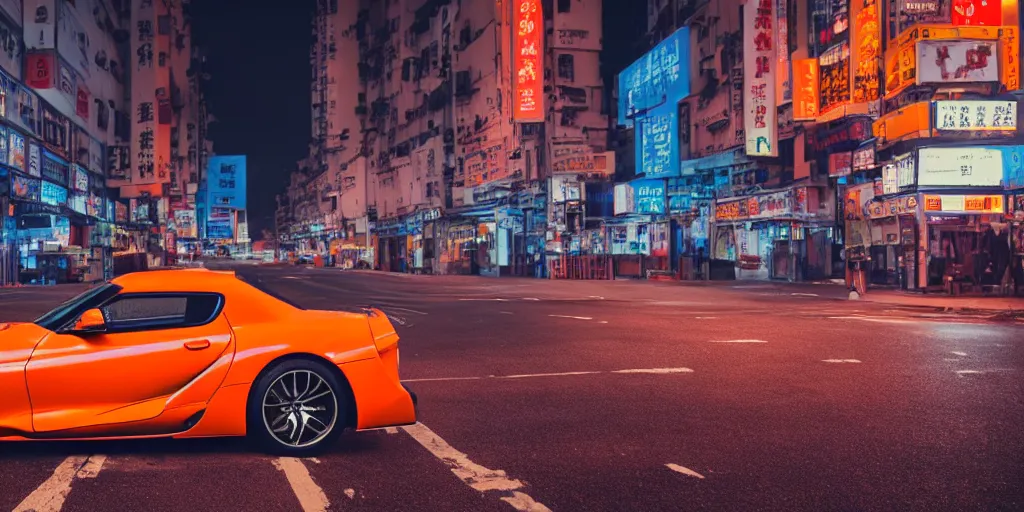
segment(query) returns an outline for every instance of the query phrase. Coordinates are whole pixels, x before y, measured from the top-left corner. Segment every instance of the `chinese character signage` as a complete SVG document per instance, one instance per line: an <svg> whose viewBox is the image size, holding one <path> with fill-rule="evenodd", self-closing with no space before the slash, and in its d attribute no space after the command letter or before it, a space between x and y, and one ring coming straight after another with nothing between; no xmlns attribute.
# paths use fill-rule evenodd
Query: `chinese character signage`
<svg viewBox="0 0 1024 512"><path fill-rule="evenodd" d="M855 70L853 88L853 103L860 103L873 102L879 100L881 88L880 81L880 71L882 56L879 0L853 0L855 25L854 32Z"/></svg>
<svg viewBox="0 0 1024 512"><path fill-rule="evenodd" d="M746 141L746 154L754 156L778 156L778 151L776 146L778 133L777 119L775 67L777 66L773 28L775 21L773 0L749 0L744 9L744 114L744 125Z"/></svg>
<svg viewBox="0 0 1024 512"><path fill-rule="evenodd" d="M1000 33L1001 81L1006 91L1014 91L1019 88L1020 72L1019 60L1020 56L1020 51L1018 39L1018 27L1002 27Z"/></svg>
<svg viewBox="0 0 1024 512"><path fill-rule="evenodd" d="M40 148L38 144L31 142L29 143L28 160L28 168L27 170L28 174L34 177L41 177L41 170L42 166Z"/></svg>
<svg viewBox="0 0 1024 512"><path fill-rule="evenodd" d="M631 182L630 185L633 191L633 199L634 213L640 214L663 215L666 213L666 190L664 180L645 179Z"/></svg>
<svg viewBox="0 0 1024 512"><path fill-rule="evenodd" d="M208 205L215 207L244 210L246 206L246 156L216 156L209 158L208 164L207 181Z"/></svg>
<svg viewBox="0 0 1024 512"><path fill-rule="evenodd" d="M40 179L26 177L13 173L10 176L11 182L11 196L15 198L25 199L31 201L40 201Z"/></svg>
<svg viewBox="0 0 1024 512"><path fill-rule="evenodd" d="M22 10L23 16L24 44L27 49L38 49L42 50L55 48L57 21L57 15L56 8L59 0L24 0Z"/></svg>
<svg viewBox="0 0 1024 512"><path fill-rule="evenodd" d="M793 61L793 117L795 121L815 120L818 114L819 91L818 86L818 62L816 58L810 59L798 59Z"/></svg>
<svg viewBox="0 0 1024 512"><path fill-rule="evenodd" d="M545 105L543 88L544 70L543 58L544 22L542 15L541 0L516 0L513 4L513 72L514 78L513 117L516 122L526 123L541 122L545 120Z"/></svg>
<svg viewBox="0 0 1024 512"><path fill-rule="evenodd" d="M41 181L41 202L55 206L62 206L67 202L68 192L66 188L52 183L48 181Z"/></svg>
<svg viewBox="0 0 1024 512"><path fill-rule="evenodd" d="M964 101L935 101L935 129L945 131L989 131L1012 132L1016 131L1017 117L1017 101L1006 101L966 100Z"/></svg>
<svg viewBox="0 0 1024 512"><path fill-rule="evenodd" d="M996 41L944 40L926 40L917 42L917 84L988 82L998 82L1000 78Z"/></svg>
<svg viewBox="0 0 1024 512"><path fill-rule="evenodd" d="M952 0L952 12L951 21L954 26L1000 26L1002 19L1001 0Z"/></svg>
<svg viewBox="0 0 1024 512"><path fill-rule="evenodd" d="M824 114L842 105L850 103L851 95L850 72L850 46L848 42L843 42L832 47L819 57L819 115Z"/></svg>
<svg viewBox="0 0 1024 512"><path fill-rule="evenodd" d="M926 211L931 212L985 214L1000 214L1005 213L1005 205L1004 196L998 195L975 196L969 195L927 195L924 202Z"/></svg>
<svg viewBox="0 0 1024 512"><path fill-rule="evenodd" d="M642 118L648 110L667 104L673 106L690 94L691 81L688 67L690 60L690 31L688 27L679 29L660 43L653 49L621 72L618 77L619 106L618 125L634 126L634 117Z"/></svg>
<svg viewBox="0 0 1024 512"><path fill-rule="evenodd" d="M637 157L637 173L643 173L649 178L658 178L679 176L679 169L678 116L676 106L672 105L664 105L652 111L648 115L638 122L636 129L640 140L636 145Z"/></svg>
<svg viewBox="0 0 1024 512"><path fill-rule="evenodd" d="M56 83L56 60L53 51L37 51L27 53L26 58L26 65L24 71L26 85L36 90L49 89L55 87Z"/></svg>
<svg viewBox="0 0 1024 512"><path fill-rule="evenodd" d="M931 147L919 149L917 183L919 187L938 186L957 186L962 187L1001 186L1003 178L1003 152L997 147Z"/></svg>

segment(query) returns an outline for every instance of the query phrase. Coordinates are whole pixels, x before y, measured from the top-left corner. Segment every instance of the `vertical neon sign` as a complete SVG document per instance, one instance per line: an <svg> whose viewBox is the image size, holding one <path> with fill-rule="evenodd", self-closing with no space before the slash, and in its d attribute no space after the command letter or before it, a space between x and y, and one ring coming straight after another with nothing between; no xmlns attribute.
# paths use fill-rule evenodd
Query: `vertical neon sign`
<svg viewBox="0 0 1024 512"><path fill-rule="evenodd" d="M524 123L543 122L545 118L543 90L543 22L541 0L516 0L513 5L513 76L514 90L513 119L517 122Z"/></svg>

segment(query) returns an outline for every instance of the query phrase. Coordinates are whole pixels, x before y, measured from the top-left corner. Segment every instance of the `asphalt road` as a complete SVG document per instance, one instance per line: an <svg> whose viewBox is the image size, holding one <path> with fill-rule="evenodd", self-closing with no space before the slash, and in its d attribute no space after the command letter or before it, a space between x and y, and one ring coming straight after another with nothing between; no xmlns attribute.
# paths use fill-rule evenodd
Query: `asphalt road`
<svg viewBox="0 0 1024 512"><path fill-rule="evenodd" d="M346 435L330 453L312 460L279 459L248 452L245 443L231 440L13 444L0 447L0 510L208 510L549 510L906 511L1021 510L1024 506L1024 323L824 298L778 286L739 283L721 288L630 282L575 282L372 274L324 269L251 267L239 271L308 308L337 309L374 304L390 314L402 338L402 376L419 395L421 423L411 428ZM30 320L77 289L0 290L0 320Z"/></svg>

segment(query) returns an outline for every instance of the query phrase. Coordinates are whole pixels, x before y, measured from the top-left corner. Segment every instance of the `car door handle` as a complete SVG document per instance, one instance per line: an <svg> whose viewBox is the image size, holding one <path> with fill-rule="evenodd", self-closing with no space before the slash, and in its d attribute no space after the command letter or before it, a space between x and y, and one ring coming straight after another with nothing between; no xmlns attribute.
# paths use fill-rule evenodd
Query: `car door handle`
<svg viewBox="0 0 1024 512"><path fill-rule="evenodd" d="M191 351L202 350L210 347L211 345L210 340L203 340L189 341L184 343L184 346L186 349Z"/></svg>

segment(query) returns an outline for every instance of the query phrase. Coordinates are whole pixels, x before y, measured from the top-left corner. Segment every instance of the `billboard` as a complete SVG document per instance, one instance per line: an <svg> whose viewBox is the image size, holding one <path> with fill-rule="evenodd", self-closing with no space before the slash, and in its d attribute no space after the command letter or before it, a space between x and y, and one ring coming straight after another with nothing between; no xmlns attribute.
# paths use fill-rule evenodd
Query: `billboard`
<svg viewBox="0 0 1024 512"><path fill-rule="evenodd" d="M56 32L57 0L23 0L23 36L25 48L30 50L35 49L42 50L55 49Z"/></svg>
<svg viewBox="0 0 1024 512"><path fill-rule="evenodd" d="M691 85L688 66L690 61L690 27L682 27L660 43L653 49L621 72L618 77L618 125L633 127L633 116L642 116L646 110L667 104L674 107L682 99L690 95Z"/></svg>
<svg viewBox="0 0 1024 512"><path fill-rule="evenodd" d="M542 14L541 0L517 0L512 3L513 13L513 74L515 78L513 105L513 117L516 122L526 123L541 122L545 120L543 44L544 40L544 22Z"/></svg>
<svg viewBox="0 0 1024 512"><path fill-rule="evenodd" d="M224 208L212 207L210 211L206 226L205 238L210 239L234 239L234 214L229 208Z"/></svg>
<svg viewBox="0 0 1024 512"><path fill-rule="evenodd" d="M636 151L637 173L643 173L649 178L660 178L678 176L680 163L678 134L679 128L678 112L675 104L665 104L647 113L645 117L637 120L637 138L639 139L635 145Z"/></svg>
<svg viewBox="0 0 1024 512"><path fill-rule="evenodd" d="M776 81L775 77L777 62L772 28L774 20L773 3L768 0L750 0L745 4L743 25L744 43L743 63L744 79L744 124L746 143L746 155L774 157L778 155L777 143L778 135L776 97Z"/></svg>
<svg viewBox="0 0 1024 512"><path fill-rule="evenodd" d="M933 83L998 82L1000 78L996 41L944 40L926 40L917 42L917 84Z"/></svg>
<svg viewBox="0 0 1024 512"><path fill-rule="evenodd" d="M208 158L207 185L208 200L206 204L213 209L222 208L241 210L246 209L246 156L242 155L234 156L215 156Z"/></svg>

